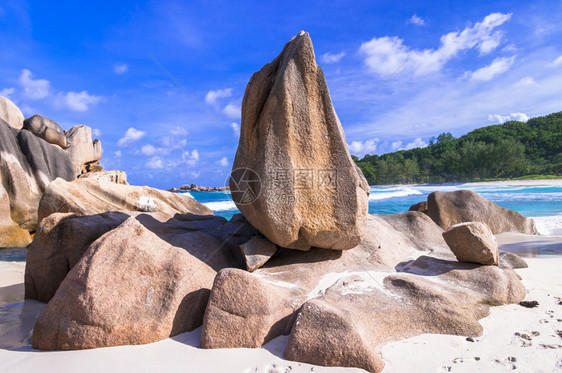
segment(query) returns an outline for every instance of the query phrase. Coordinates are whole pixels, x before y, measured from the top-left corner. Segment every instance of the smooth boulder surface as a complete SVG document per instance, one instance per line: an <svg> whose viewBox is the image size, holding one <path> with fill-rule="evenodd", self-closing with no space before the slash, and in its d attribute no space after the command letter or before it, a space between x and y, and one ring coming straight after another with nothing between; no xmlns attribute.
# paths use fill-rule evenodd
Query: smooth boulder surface
<svg viewBox="0 0 562 373"><path fill-rule="evenodd" d="M69 146L66 150L71 160L74 167L74 171L76 176L89 171L102 171L98 169L92 170L90 168L99 164L102 154L101 142L98 140L92 140L92 131L90 127L83 125L78 125L71 128L66 134L67 141Z"/></svg>
<svg viewBox="0 0 562 373"><path fill-rule="evenodd" d="M74 175L72 164L68 156L59 146L50 144L26 130L17 130L11 127L4 121L0 119L0 168L2 184L9 197L11 217L20 227L29 231L34 231L38 221L38 206L44 190L51 181L59 177L65 180L74 180Z"/></svg>
<svg viewBox="0 0 562 373"><path fill-rule="evenodd" d="M368 208L369 187L362 173L355 165L348 151L342 127L333 107L327 85L322 70L316 63L313 47L308 33L302 32L287 43L280 55L253 75L247 87L242 104L242 117L240 141L234 162L230 186L233 198L245 218L272 242L282 247L305 250L315 247L337 250L351 249L360 243L365 231Z"/></svg>
<svg viewBox="0 0 562 373"><path fill-rule="evenodd" d="M465 223L461 223L451 226L447 231L443 233L443 237L452 251L460 262L475 263L486 265L498 265L499 256L498 249L498 244L490 228L484 222L469 222Z"/></svg>
<svg viewBox="0 0 562 373"><path fill-rule="evenodd" d="M446 193L438 191L431 193L428 197L427 201L428 207L427 213L442 229L447 229L451 226L459 223L468 222L483 222L487 224L494 234L506 232L516 232L537 235L538 231L533 220L525 217L515 211L503 208L472 191L466 190L460 190Z"/></svg>
<svg viewBox="0 0 562 373"><path fill-rule="evenodd" d="M19 227L11 218L9 197L0 181L0 247L25 247L31 243L31 237L28 231ZM0 179L1 181L1 174Z"/></svg>
<svg viewBox="0 0 562 373"><path fill-rule="evenodd" d="M131 345L155 342L196 328L201 324L211 288L217 271L226 267L234 267L236 263L217 237L196 227L210 219L221 225L226 221L212 217L203 217L202 221L195 219L186 219L183 225L178 220L174 224L158 223L150 220L150 215L129 217L118 227L106 233L90 245L80 260L70 271L51 300L41 313L33 331L32 346L44 350L62 350L85 349L121 345ZM142 223L143 218L148 220L150 224Z"/></svg>
<svg viewBox="0 0 562 373"><path fill-rule="evenodd" d="M51 144L57 145L64 149L68 148L68 145L65 133L59 125L55 122L50 119L36 114L33 116L24 120L23 129L28 130L36 136L46 141Z"/></svg>
<svg viewBox="0 0 562 373"><path fill-rule="evenodd" d="M70 212L79 215L89 215L113 211L126 211L159 212L167 214L171 217L178 213L182 214L189 213L204 215L212 215L212 211L194 199L188 196L156 189L145 186L136 186L117 184L109 181L90 179L80 179L70 182L61 179L57 179L51 183L45 191L39 205L39 219L41 220L53 213L60 212Z"/></svg>
<svg viewBox="0 0 562 373"><path fill-rule="evenodd" d="M0 96L0 118L4 121L10 126L18 130L22 128L24 124L24 116L20 109L9 99L6 97Z"/></svg>

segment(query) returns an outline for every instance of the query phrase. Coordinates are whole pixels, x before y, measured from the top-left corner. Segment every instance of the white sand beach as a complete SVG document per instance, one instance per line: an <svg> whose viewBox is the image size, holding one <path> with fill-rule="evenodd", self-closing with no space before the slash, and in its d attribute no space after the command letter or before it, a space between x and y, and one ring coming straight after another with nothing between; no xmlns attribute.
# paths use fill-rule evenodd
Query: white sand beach
<svg viewBox="0 0 562 373"><path fill-rule="evenodd" d="M125 346L79 351L55 352L42 352L31 349L29 342L34 321L44 304L34 301L23 302L23 276L24 264L4 262L0 266L0 297L4 305L0 309L0 372L23 372L43 370L62 372L117 372L133 370L137 372L184 370L198 372L360 372L360 369L326 368L282 359L283 351L288 337L279 337L259 349L229 349L209 350L199 349L200 329L152 344L137 346ZM385 372L400 372L411 371L414 366L416 371L471 372L477 371L498 372L509 370L541 372L552 372L562 369L562 290L562 257L541 257L537 258L526 258L530 268L517 270L527 290L526 300L540 302L537 308L526 308L517 304L493 307L489 316L481 320L484 330L483 335L469 342L465 337L445 335L423 335L388 344L382 349L381 354L386 363ZM517 244L510 241L521 237L515 234L500 239L500 244ZM562 244L562 239L558 237L539 237L546 242ZM7 302L17 303L6 307ZM525 246L525 241L520 241L521 245Z"/></svg>

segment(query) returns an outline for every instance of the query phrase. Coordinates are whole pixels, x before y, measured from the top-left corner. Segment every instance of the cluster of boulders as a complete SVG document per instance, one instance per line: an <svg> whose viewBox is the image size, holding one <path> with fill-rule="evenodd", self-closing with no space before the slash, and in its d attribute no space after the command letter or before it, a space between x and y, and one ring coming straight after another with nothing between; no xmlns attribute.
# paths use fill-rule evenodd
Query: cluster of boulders
<svg viewBox="0 0 562 373"><path fill-rule="evenodd" d="M89 177L103 170L99 164L102 150L100 140L92 140L91 128L83 125L76 126L65 132L57 123L48 118L38 115L25 119L19 108L7 98L0 96L0 210L3 214L0 218L0 247L8 247L27 246L31 241L30 233L35 231L38 221L38 206L44 192L53 180L60 178L66 181L71 181L78 177Z"/></svg>
<svg viewBox="0 0 562 373"><path fill-rule="evenodd" d="M513 257L487 253L491 233L478 223L445 228L427 215L417 211L381 216L367 214L369 187L348 152L341 124L336 116L322 71L317 64L309 34L301 32L286 45L281 54L252 77L243 99L241 136L230 184L231 193L241 212L228 221L188 196L99 180L52 181L47 187L38 209L41 221L28 253L25 277L25 297L48 302L34 327L32 345L43 350L70 350L155 342L202 326L201 343L202 348L259 347L280 335L289 335L285 353L286 359L328 366L357 367L379 373L385 366L378 353L384 343L425 333L441 333L476 336L483 332L478 320L487 315L490 306L522 301L526 292L513 268L521 264ZM463 206L443 207L440 216L478 216L479 205L469 201ZM509 212L494 209L495 219L517 228L518 220ZM478 247L479 263L463 257L465 251ZM472 243L472 248L464 248L464 239Z"/></svg>
<svg viewBox="0 0 562 373"><path fill-rule="evenodd" d="M226 186L220 187L210 187L202 186L195 184L187 184L183 185L179 188L174 188L170 189L170 191L175 192L181 192L190 191L200 192L221 191L226 191L230 189Z"/></svg>

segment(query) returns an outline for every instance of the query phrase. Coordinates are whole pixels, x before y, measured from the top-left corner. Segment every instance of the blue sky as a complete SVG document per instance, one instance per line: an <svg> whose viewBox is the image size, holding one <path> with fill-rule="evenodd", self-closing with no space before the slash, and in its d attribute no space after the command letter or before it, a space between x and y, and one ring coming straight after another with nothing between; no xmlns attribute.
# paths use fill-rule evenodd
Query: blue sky
<svg viewBox="0 0 562 373"><path fill-rule="evenodd" d="M3 0L0 4L0 95L9 96L22 110L26 117L39 113L56 121L66 130L76 124L90 125L102 143L104 168L126 170L131 183L167 188L193 182L202 185L223 185L230 170L237 145L240 122L240 105L250 75L277 56L286 42L301 30L310 32L318 62L322 66L352 154L361 156L426 145L431 137L447 130L457 137L475 128L512 119L523 119L562 110L562 2L552 1L516 2L512 1L428 2L353 1L283 1L257 2L197 1L99 2ZM154 57L220 122L220 126L187 95L154 61Z"/></svg>

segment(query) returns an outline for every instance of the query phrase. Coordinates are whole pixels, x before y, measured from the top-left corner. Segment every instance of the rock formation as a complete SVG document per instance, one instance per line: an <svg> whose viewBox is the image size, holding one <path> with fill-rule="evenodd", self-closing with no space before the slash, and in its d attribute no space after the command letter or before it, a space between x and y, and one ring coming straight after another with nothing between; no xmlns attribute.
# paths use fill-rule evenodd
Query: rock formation
<svg viewBox="0 0 562 373"><path fill-rule="evenodd" d="M446 230L451 226L459 223L480 221L486 223L495 235L505 232L516 232L536 235L538 232L532 219L523 216L515 211L500 207L495 203L487 200L475 192L467 190L460 190L446 193L438 191L432 193L428 196L427 203L427 211L423 211L441 227ZM422 204L412 205L411 209L418 210L423 208Z"/></svg>
<svg viewBox="0 0 562 373"><path fill-rule="evenodd" d="M36 114L30 118L27 118L24 122L23 128L29 131L39 138L41 138L51 144L57 145L64 149L68 148L67 140L64 132L60 126L55 122L45 117Z"/></svg>
<svg viewBox="0 0 562 373"><path fill-rule="evenodd" d="M10 126L18 130L22 128L24 124L24 117L21 111L12 101L5 97L0 96L0 118L4 121Z"/></svg>
<svg viewBox="0 0 562 373"><path fill-rule="evenodd" d="M130 217L119 226L101 237L93 243L63 281L55 295L41 313L35 326L32 341L33 347L45 350L62 349L83 349L107 346L141 344L157 341L195 328L201 324L210 291L217 269L235 265L228 252L219 250L209 257L209 249L222 248L217 237L196 230L173 235L173 228L161 231L154 231L142 224L137 218Z"/></svg>
<svg viewBox="0 0 562 373"><path fill-rule="evenodd" d="M50 183L39 204L38 214L40 220L56 212L74 213L78 215L91 215L111 211L161 212L172 216L177 213L190 213L202 215L212 215L212 211L189 196L173 193L144 186L135 186L119 184L104 180L86 179L78 179L68 183L62 179L57 179Z"/></svg>
<svg viewBox="0 0 562 373"><path fill-rule="evenodd" d="M234 162L230 188L234 200L246 219L273 243L286 248L305 250L316 247L338 250L350 249L359 244L364 233L368 208L368 185L362 173L355 165L348 151L341 124L334 110L326 82L321 69L316 63L312 44L308 33L302 32L288 43L278 57L252 76L245 93L242 105L242 120L240 141Z"/></svg>
<svg viewBox="0 0 562 373"><path fill-rule="evenodd" d="M519 302L526 294L518 276L510 267L520 265L515 258L505 258L498 267L459 262L443 238L443 229L424 213L415 211L394 215L367 215L368 186L350 156L320 68L316 65L309 35L303 32L289 42L279 57L252 77L243 101L242 132L230 186L235 200L243 213L233 216L230 221L214 216L207 208L187 196L86 178L70 182L58 179L50 183L41 201L40 216L44 218L29 249L25 277L26 297L49 302L39 316L33 332L33 347L46 350L80 349L154 342L200 326L202 348L259 347L278 336L289 335L284 357L297 361L329 366L356 367L379 373L385 367L378 351L387 342L426 333L445 333L477 337L483 330L477 320L487 315L490 306ZM479 207L517 227L517 218L474 197L478 203L462 207L472 214L447 212L449 217L480 216Z"/></svg>
<svg viewBox="0 0 562 373"><path fill-rule="evenodd" d="M102 168L99 164L102 154L101 142L98 140L92 140L92 132L90 127L83 125L78 125L66 132L66 136L69 148L66 150L73 164L75 175L77 176L83 173L90 172L102 171Z"/></svg>
<svg viewBox="0 0 562 373"><path fill-rule="evenodd" d="M53 145L25 130L17 130L11 127L4 121L0 119L0 167L2 184L9 197L11 217L20 227L29 231L34 231L38 222L37 209L43 192L49 183L56 178L60 177L66 180L74 180L74 174L72 165L65 151L58 146Z"/></svg>
<svg viewBox="0 0 562 373"><path fill-rule="evenodd" d="M498 265L498 244L490 228L484 222L469 222L452 225L447 231L443 233L443 237L450 248L460 262L475 263L487 265Z"/></svg>

